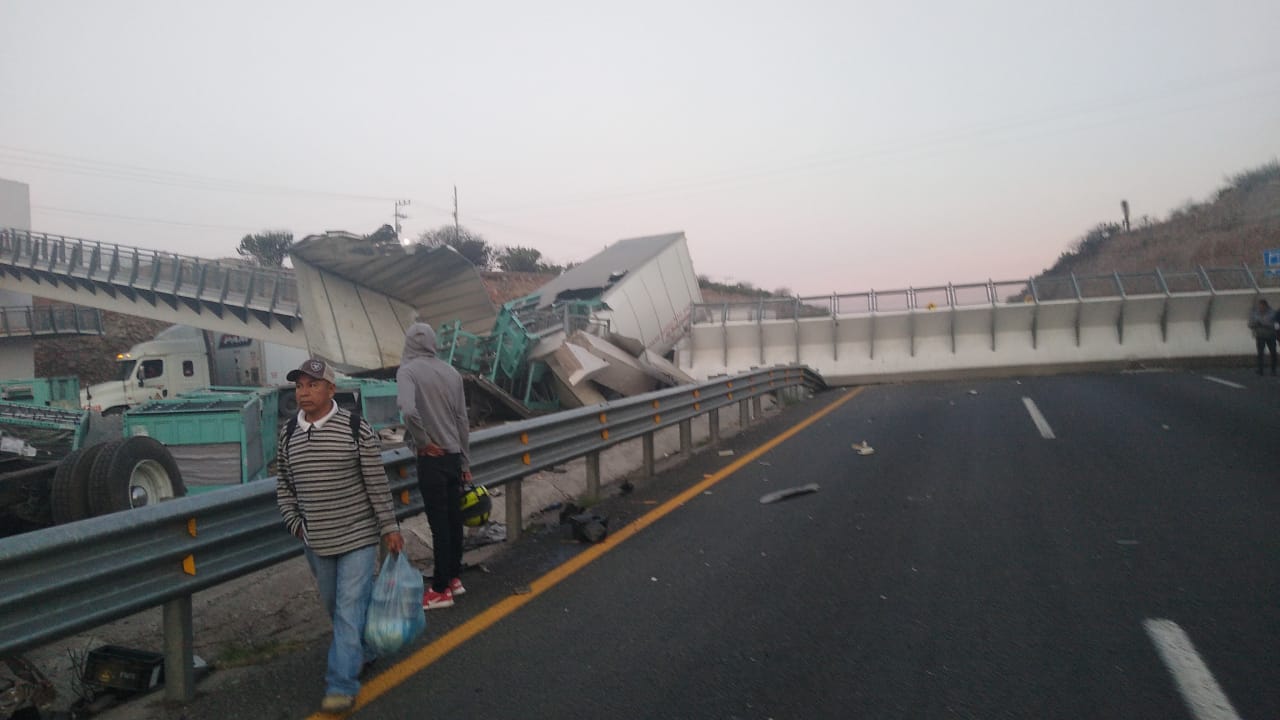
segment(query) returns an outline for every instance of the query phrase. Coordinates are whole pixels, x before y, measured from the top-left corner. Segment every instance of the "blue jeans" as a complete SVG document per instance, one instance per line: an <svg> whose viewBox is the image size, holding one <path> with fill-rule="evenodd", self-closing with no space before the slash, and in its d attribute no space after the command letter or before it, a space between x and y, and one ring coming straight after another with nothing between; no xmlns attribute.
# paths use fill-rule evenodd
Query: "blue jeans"
<svg viewBox="0 0 1280 720"><path fill-rule="evenodd" d="M326 694L334 694L355 696L361 687L358 677L364 663L377 655L364 646L363 638L377 561L377 545L371 545L341 555L328 557L315 555L308 547L305 553L317 583L322 602L332 621L333 635L328 655L326 677Z"/></svg>

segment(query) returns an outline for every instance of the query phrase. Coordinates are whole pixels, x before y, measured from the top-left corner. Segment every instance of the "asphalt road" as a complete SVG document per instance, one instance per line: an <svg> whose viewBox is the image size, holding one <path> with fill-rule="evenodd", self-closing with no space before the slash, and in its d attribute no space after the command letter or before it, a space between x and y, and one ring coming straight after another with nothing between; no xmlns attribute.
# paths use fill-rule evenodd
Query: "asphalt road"
<svg viewBox="0 0 1280 720"><path fill-rule="evenodd" d="M613 718L1280 718L1280 447L1280 380L1232 369L1054 377L869 387L554 584L535 580L584 550L552 533L533 534L482 573L465 576L471 591L453 610L430 612L429 642L456 628L473 634L435 662L438 645L404 655L405 666L384 665L353 717ZM832 390L734 438L732 458L706 451L642 489L604 505L617 525L660 511L669 496L742 459L752 450L850 392ZM275 697L258 700L262 718L303 716L319 702L323 647L273 669ZM769 505L758 502L765 493L808 483L819 483L820 491ZM263 687L253 680L239 700L245 713ZM866 440L876 452L858 456L850 444ZM240 715L225 706L208 717Z"/></svg>

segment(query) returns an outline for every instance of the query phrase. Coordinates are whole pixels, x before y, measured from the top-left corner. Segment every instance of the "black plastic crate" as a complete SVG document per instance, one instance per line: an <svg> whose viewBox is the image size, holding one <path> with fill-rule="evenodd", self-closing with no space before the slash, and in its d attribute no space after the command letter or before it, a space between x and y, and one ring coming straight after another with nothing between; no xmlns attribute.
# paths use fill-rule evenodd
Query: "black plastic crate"
<svg viewBox="0 0 1280 720"><path fill-rule="evenodd" d="M84 682L103 687L133 691L144 691L154 688L163 681L163 654L113 645L105 645L89 652L85 665L83 675Z"/></svg>

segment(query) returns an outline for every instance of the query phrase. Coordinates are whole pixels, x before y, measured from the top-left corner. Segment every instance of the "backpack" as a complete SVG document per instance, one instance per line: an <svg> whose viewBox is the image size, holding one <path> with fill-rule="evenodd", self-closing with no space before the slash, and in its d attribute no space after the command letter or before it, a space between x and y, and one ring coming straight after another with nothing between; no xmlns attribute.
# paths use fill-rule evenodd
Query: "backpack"
<svg viewBox="0 0 1280 720"><path fill-rule="evenodd" d="M360 429L362 417L358 411L352 410L350 414L350 431L358 453L360 446ZM284 453L287 457L292 436L298 427L298 417L295 413L289 420L284 429ZM296 497L296 489L291 479L286 476L285 481L291 493Z"/></svg>

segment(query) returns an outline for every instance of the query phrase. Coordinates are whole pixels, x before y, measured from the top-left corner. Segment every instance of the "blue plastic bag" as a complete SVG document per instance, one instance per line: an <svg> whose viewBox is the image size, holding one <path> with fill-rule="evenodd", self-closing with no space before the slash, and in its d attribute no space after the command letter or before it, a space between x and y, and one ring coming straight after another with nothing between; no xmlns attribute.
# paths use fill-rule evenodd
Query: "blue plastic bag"
<svg viewBox="0 0 1280 720"><path fill-rule="evenodd" d="M403 552L387 554L374 586L364 633L365 644L380 655L387 655L396 652L415 639L425 630L426 620L422 604L424 585L422 576L408 561Z"/></svg>

